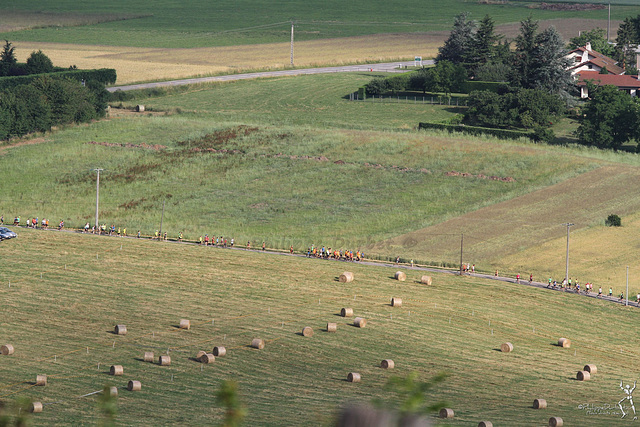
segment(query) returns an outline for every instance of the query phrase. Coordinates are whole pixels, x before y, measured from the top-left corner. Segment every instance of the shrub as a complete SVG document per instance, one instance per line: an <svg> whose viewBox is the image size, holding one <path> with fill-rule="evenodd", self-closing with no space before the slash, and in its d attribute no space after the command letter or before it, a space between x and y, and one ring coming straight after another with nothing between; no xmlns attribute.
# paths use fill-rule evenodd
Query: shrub
<svg viewBox="0 0 640 427"><path fill-rule="evenodd" d="M607 218L605 222L605 225L611 227L611 226L620 227L621 225L621 219L618 215L614 214L610 214Z"/></svg>
<svg viewBox="0 0 640 427"><path fill-rule="evenodd" d="M555 138L555 134L552 129L542 127L537 125L534 129L533 139L538 142L551 143Z"/></svg>

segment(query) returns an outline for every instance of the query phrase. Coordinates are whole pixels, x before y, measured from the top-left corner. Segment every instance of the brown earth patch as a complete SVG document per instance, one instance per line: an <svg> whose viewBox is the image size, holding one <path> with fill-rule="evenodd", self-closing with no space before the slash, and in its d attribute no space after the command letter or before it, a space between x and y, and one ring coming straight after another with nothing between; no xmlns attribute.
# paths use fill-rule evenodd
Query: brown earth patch
<svg viewBox="0 0 640 427"><path fill-rule="evenodd" d="M97 145L109 147L130 148L136 148L149 149L157 151L166 149L167 147L163 145L157 144L148 144L144 143L140 144L124 143L115 143L101 142L91 141L86 144Z"/></svg>

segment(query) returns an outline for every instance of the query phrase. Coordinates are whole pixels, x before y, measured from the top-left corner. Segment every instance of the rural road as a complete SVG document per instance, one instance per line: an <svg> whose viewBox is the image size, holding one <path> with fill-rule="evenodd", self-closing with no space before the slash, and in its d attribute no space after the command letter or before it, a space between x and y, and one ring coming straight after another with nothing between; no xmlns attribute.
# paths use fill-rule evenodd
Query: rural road
<svg viewBox="0 0 640 427"><path fill-rule="evenodd" d="M458 275L458 271L440 268L428 267L411 266L404 264L399 265L391 262L369 261L363 261L356 262L356 264L387 268L403 269L409 271L439 273ZM290 254L289 252L275 249L270 249L264 252L258 249L248 249L241 247L221 248L217 246L211 246L211 249L234 250L249 251L263 253L266 255L273 255L288 256L302 258L306 258L305 253L300 253ZM576 294L575 290L561 290L559 284L556 289L548 287L546 282L535 282L529 283L527 278L522 278L519 283L524 286L529 286L550 291L561 292L569 294ZM465 276L512 283L516 283L516 279L511 277L501 276L476 272L477 273L465 273ZM600 298L595 291L588 294L583 291L578 295L587 297L600 299L623 305L626 303L615 296L610 297L606 295L609 288L603 286L603 294ZM193 245L198 245L198 242L187 242L189 241L178 242L174 240L167 240L166 243L171 243ZM324 259L318 259L318 262L324 262L349 263L348 261ZM629 306L640 307L640 304L633 301L633 295L629 295ZM60 232L82 233L82 230L74 229L65 229ZM98 238L113 237L106 235L104 236L92 234L86 234ZM4 224L6 226L18 229L26 227L20 226L14 226L11 224ZM145 237L142 239L152 241L152 237ZM58 231L55 227L45 231ZM138 239L132 236L126 236L127 239ZM2 243L9 244L10 240Z"/></svg>
<svg viewBox="0 0 640 427"><path fill-rule="evenodd" d="M187 85L200 83L232 81L249 79L316 74L320 74L344 72L394 72L398 73L407 71L398 67L413 66L413 61L400 62L369 64L364 64L347 66L314 68L259 72L186 79L174 80L159 82L117 86L107 88L108 92L148 89L162 87ZM423 65L433 65L434 60L424 60Z"/></svg>

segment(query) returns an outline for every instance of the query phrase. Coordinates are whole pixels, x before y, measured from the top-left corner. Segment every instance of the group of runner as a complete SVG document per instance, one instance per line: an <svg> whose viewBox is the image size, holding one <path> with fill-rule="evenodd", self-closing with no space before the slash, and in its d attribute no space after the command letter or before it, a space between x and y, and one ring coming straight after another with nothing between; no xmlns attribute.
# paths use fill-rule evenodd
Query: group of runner
<svg viewBox="0 0 640 427"><path fill-rule="evenodd" d="M37 217L34 218L29 218L26 222L26 227L35 229L39 228L44 229L49 229L49 220L45 218L41 220ZM13 226L20 226L21 220L20 216L14 216ZM58 227L58 231L64 228L64 221L60 220ZM0 226L4 224L4 215L0 215Z"/></svg>
<svg viewBox="0 0 640 427"><path fill-rule="evenodd" d="M343 250L332 250L332 248L325 248L324 246L317 248L313 243L307 250L306 254L309 258L313 257L314 258L331 259L349 261L359 261L364 258L364 254L360 250L354 251L345 249ZM290 251L292 254L293 247L291 247Z"/></svg>

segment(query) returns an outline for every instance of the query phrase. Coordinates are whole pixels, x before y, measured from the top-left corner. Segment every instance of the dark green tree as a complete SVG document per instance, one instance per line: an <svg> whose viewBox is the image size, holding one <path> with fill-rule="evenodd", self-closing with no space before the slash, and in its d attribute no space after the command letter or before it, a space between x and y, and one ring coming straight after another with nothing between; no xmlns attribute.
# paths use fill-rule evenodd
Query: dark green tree
<svg viewBox="0 0 640 427"><path fill-rule="evenodd" d="M429 69L431 76L431 87L427 90L438 92L444 92L447 96L454 92L458 91L467 78L467 73L464 67L446 60L444 60L437 63L435 67Z"/></svg>
<svg viewBox="0 0 640 427"><path fill-rule="evenodd" d="M436 58L436 62L438 62L446 60L456 64L467 63L469 60L470 48L473 38L476 25L474 21L468 19L469 13L464 12L459 14L455 18L453 28L448 38L445 42L443 46L439 47L439 52Z"/></svg>
<svg viewBox="0 0 640 427"><path fill-rule="evenodd" d="M635 57L635 53L634 51L637 46L639 41L635 23L631 18L626 18L620 25L618 29L615 49L614 50L615 54L614 56L620 66L626 69L636 66Z"/></svg>
<svg viewBox="0 0 640 427"><path fill-rule="evenodd" d="M550 93L566 95L569 90L574 84L569 69L571 61L565 57L567 53L561 36L555 28L551 26L535 37L535 45L532 57L533 61L531 70L530 79L526 87L541 89Z"/></svg>
<svg viewBox="0 0 640 427"><path fill-rule="evenodd" d="M496 46L501 39L500 35L495 34L495 24L493 20L489 15L486 15L479 23L476 31L471 40L469 47L469 52L468 56L469 62L475 63L475 66L481 65L493 60L495 54Z"/></svg>
<svg viewBox="0 0 640 427"><path fill-rule="evenodd" d="M5 76L10 75L11 69L16 66L17 62L15 53L15 49L12 45L12 43L5 39L5 43L0 54L0 76Z"/></svg>
<svg viewBox="0 0 640 427"><path fill-rule="evenodd" d="M433 75L430 68L422 68L416 72L411 74L409 81L409 90L417 90L421 91L425 93L433 87Z"/></svg>
<svg viewBox="0 0 640 427"><path fill-rule="evenodd" d="M569 50L573 50L579 47L584 47L587 43L591 43L592 50L596 51L610 57L615 56L615 51L613 45L609 44L606 38L606 31L601 28L597 28L587 31L583 31L580 35L570 39L570 40L566 47Z"/></svg>
<svg viewBox="0 0 640 427"><path fill-rule="evenodd" d="M54 68L51 59L47 56L40 50L36 52L32 52L26 62L27 68L29 74L39 74L52 72Z"/></svg>
<svg viewBox="0 0 640 427"><path fill-rule="evenodd" d="M16 123L21 117L21 127L27 131L15 134L22 135L32 132L44 132L50 130L52 124L51 111L45 96L32 85L20 85L14 91L16 99Z"/></svg>
<svg viewBox="0 0 640 427"><path fill-rule="evenodd" d="M618 149L626 142L639 136L640 109L638 103L626 93L611 85L599 87L589 84L589 93L592 94L592 98L583 109L584 116L577 132L578 139L583 144L596 146L600 148L607 148Z"/></svg>
<svg viewBox="0 0 640 427"><path fill-rule="evenodd" d="M521 21L520 33L515 40L516 47L513 58L514 62L512 76L511 80L514 85L529 88L534 87L534 61L534 51L536 47L536 35L538 27L538 22L533 20L530 15L526 20Z"/></svg>
<svg viewBox="0 0 640 427"><path fill-rule="evenodd" d="M7 91L0 91L0 140L5 140L9 138L14 127L14 112L15 96L11 92Z"/></svg>
<svg viewBox="0 0 640 427"><path fill-rule="evenodd" d="M476 69L475 74L475 80L479 81L498 82L507 82L511 74L512 70L511 66L509 64L502 62L493 62L493 61L482 65Z"/></svg>

